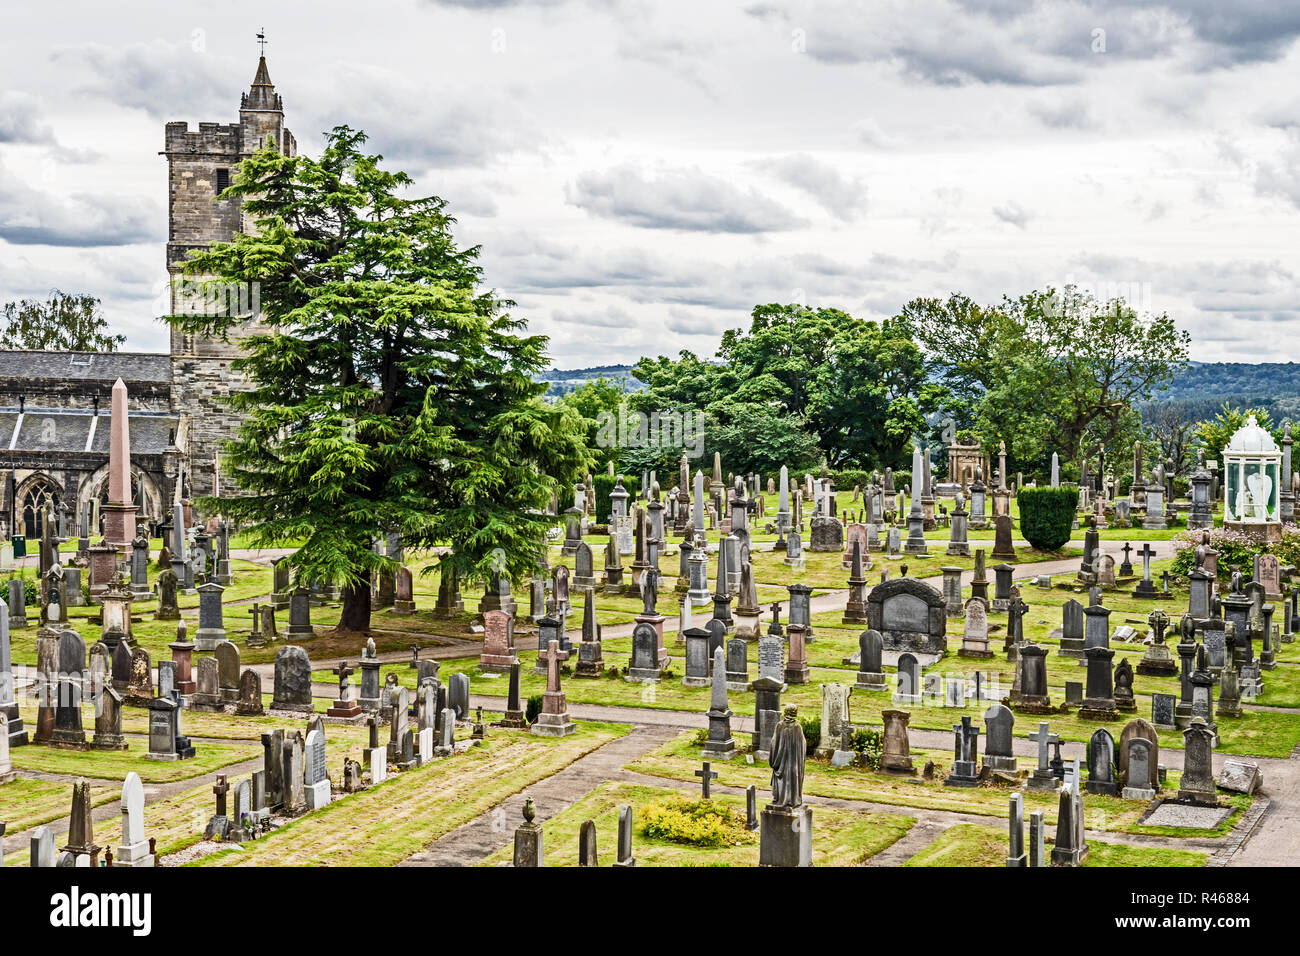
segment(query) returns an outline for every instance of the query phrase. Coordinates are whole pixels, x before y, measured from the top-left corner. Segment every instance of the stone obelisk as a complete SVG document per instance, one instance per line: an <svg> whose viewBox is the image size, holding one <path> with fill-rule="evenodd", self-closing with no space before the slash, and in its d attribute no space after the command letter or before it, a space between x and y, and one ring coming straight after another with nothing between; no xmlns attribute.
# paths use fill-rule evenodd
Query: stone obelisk
<svg viewBox="0 0 1300 956"><path fill-rule="evenodd" d="M128 547L136 535L136 509L131 492L130 447L127 402L127 388L119 377L112 389L109 462L109 484L108 503L103 507L105 542L120 548Z"/></svg>

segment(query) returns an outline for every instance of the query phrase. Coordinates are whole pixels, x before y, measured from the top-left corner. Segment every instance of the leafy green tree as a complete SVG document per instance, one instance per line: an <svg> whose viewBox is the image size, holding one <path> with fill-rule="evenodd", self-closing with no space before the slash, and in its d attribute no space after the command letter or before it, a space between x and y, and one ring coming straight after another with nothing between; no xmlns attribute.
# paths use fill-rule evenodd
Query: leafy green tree
<svg viewBox="0 0 1300 956"><path fill-rule="evenodd" d="M595 467L603 471L611 460L618 464L620 448L616 445L607 446L602 437L602 423L607 420L605 416L617 416L621 406L626 403L627 395L617 381L599 376L566 393L560 400L560 404L572 409L582 417L586 434L586 444L595 456Z"/></svg>
<svg viewBox="0 0 1300 956"><path fill-rule="evenodd" d="M946 389L928 380L921 351L898 323L887 321L877 324L844 316L822 359L813 369L806 412L832 468L848 465L902 465L911 447L912 437L925 429L925 415L940 407Z"/></svg>
<svg viewBox="0 0 1300 956"><path fill-rule="evenodd" d="M107 320L100 309L100 300L92 295L67 293L54 289L45 302L25 299L5 303L3 307L4 326L0 331L0 348L26 350L113 352L125 341L125 335L109 333Z"/></svg>
<svg viewBox="0 0 1300 956"><path fill-rule="evenodd" d="M816 437L808 432L805 423L800 417L783 413L760 404L719 402L709 407L706 434L706 461L711 461L713 451L719 452L727 470L737 474L754 473L768 476L778 471L783 463L794 469L809 469L821 460Z"/></svg>
<svg viewBox="0 0 1300 956"><path fill-rule="evenodd" d="M400 531L408 548L452 543L441 568L475 580L502 574L518 580L533 569L550 520L542 513L551 496L590 466L581 416L569 406L545 404L540 397L546 386L531 377L547 367L544 337L522 334L523 322L508 315L512 303L480 289L479 248L458 249L440 197L404 198L412 179L381 167L381 157L362 152L366 134L341 125L327 135L321 159L281 156L272 144L243 162L228 194L240 197L257 230L195 254L186 270L219 283L260 283L261 330L240 340L246 355L233 363L252 383L230 401L245 418L226 454L241 496L202 502L242 524L258 546L300 537L305 543L290 559L302 579L337 582L344 598L339 630L364 631L370 627L370 575L396 566L370 549L377 532ZM169 321L191 333L228 336L240 326L237 315L173 315Z"/></svg>
<svg viewBox="0 0 1300 956"><path fill-rule="evenodd" d="M912 436L924 426L924 416L937 408L945 391L928 379L922 355L903 324L868 322L836 309L772 303L754 307L749 329L724 331L715 363L683 351L678 358L642 358L632 373L648 387L631 398L637 409L706 410L709 414L710 452L715 451L713 433L719 430L717 450L725 446L735 450L724 454L729 470L755 470L742 463L749 453L741 435L757 440L752 461L768 461L774 452L758 451L766 439L780 437L790 443L784 460L793 467L797 456L804 459L807 442L796 441L797 429L813 437L817 448L833 467L852 465L866 467L904 464Z"/></svg>
<svg viewBox="0 0 1300 956"><path fill-rule="evenodd" d="M1013 299L1006 296L998 306L980 306L963 296L914 300L903 309L898 318L951 389L952 397L947 409L960 426L972 426L988 448L1006 441L1012 467L1044 474L1053 450L1065 461L1094 455L1103 447L1113 452L1131 443L1140 428L1136 407L1166 385L1186 362L1189 337L1166 314L1142 315L1122 300L1102 301L1070 285L1063 290L1034 291Z"/></svg>
<svg viewBox="0 0 1300 956"><path fill-rule="evenodd" d="M1281 448L1282 429L1275 425L1268 410L1262 407L1242 409L1225 403L1214 419L1201 422L1195 426L1195 436L1198 447L1204 450L1207 461L1221 461L1223 452L1233 434L1243 426L1248 418L1253 415L1259 427L1270 433Z"/></svg>

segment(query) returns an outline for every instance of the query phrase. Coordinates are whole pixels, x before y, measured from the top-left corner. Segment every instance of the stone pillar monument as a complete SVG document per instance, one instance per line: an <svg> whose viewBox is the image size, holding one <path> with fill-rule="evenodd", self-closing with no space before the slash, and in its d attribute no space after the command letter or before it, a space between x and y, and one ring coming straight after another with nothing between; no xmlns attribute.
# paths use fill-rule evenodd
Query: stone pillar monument
<svg viewBox="0 0 1300 956"><path fill-rule="evenodd" d="M127 548L136 535L135 517L137 510L132 498L130 468L130 444L127 405L127 389L120 377L112 387L108 501L104 508L104 535L107 542L120 549Z"/></svg>

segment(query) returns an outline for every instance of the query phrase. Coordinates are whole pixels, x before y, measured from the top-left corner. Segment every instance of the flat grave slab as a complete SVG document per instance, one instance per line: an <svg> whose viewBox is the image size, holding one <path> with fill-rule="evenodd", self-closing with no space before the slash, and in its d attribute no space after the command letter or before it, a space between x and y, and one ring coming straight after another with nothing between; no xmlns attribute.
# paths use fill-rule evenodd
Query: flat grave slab
<svg viewBox="0 0 1300 956"><path fill-rule="evenodd" d="M1143 826L1163 826L1180 828L1211 829L1222 823L1234 810L1229 807L1202 807L1164 802L1139 823Z"/></svg>

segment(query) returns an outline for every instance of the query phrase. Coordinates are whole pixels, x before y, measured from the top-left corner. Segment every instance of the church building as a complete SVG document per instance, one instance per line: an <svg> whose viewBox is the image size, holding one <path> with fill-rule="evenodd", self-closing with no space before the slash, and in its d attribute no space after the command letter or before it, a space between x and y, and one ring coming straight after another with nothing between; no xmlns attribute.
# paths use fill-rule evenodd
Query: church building
<svg viewBox="0 0 1300 956"><path fill-rule="evenodd" d="M92 535L101 529L100 509L108 500L109 416L113 384L120 378L128 389L132 495L139 519L154 528L168 520L173 501L223 493L219 452L238 427L239 418L221 399L244 384L230 364L239 354L237 337L255 330L255 295L234 289L227 298L248 317L228 341L171 331L168 353L0 351L0 533L39 537L47 504L59 519L58 536L77 535L76 519L89 504ZM283 102L272 84L264 55L248 92L242 94L237 123L200 123L196 132L184 122L166 123L162 154L167 160L169 226L166 251L173 314L193 307L178 280L188 253L215 241L228 241L249 227L238 199L217 199L230 184L240 162L271 142L287 156L296 155L296 140L284 124Z"/></svg>

